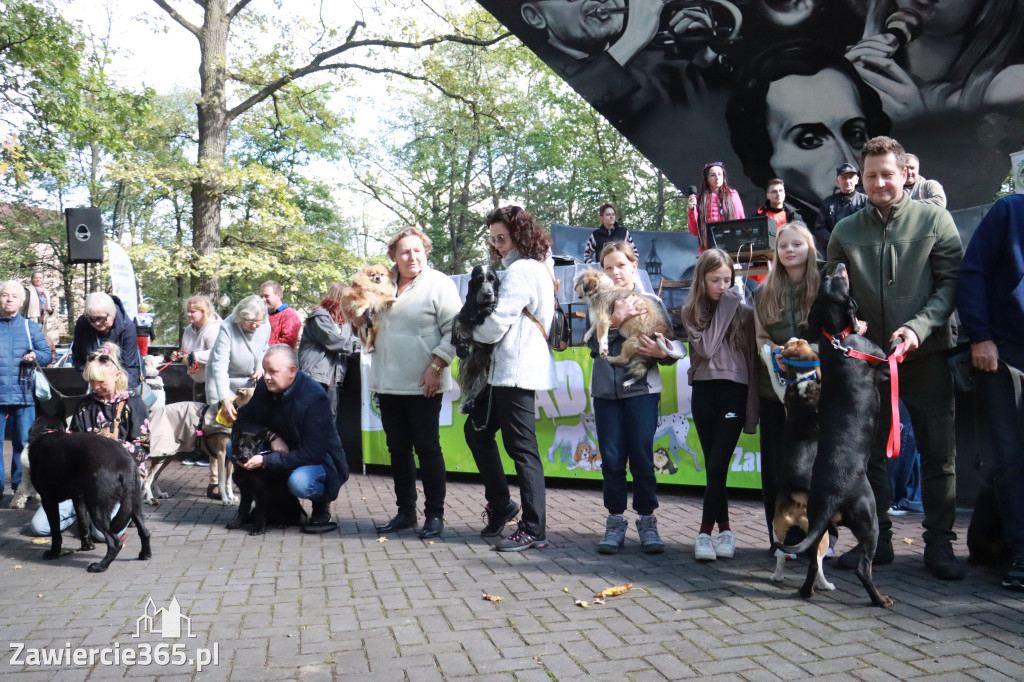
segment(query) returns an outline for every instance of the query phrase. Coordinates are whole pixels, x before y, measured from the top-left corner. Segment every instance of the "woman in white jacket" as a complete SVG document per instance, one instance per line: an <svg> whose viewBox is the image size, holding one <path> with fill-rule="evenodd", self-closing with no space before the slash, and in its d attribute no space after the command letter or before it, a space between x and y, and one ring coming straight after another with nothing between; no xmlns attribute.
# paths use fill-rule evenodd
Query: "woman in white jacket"
<svg viewBox="0 0 1024 682"><path fill-rule="evenodd" d="M188 298L183 309L190 322L183 332L180 350L175 351L170 358L172 362L179 361L185 365L188 374L192 380L192 401L203 403L207 403L206 380L206 369L210 354L219 332L221 319L216 313L210 300L206 295L197 294ZM187 454L182 456L181 463L185 465L210 465L210 482L206 494L213 499L220 499L217 489L218 483L218 473L214 457L209 457L210 462L200 459L194 459Z"/></svg>
<svg viewBox="0 0 1024 682"><path fill-rule="evenodd" d="M418 535L424 539L439 537L443 531L443 516L446 491L446 468L440 443L439 424L443 393L452 389L450 363L455 354L451 337L452 325L462 305L457 289L450 277L431 268L426 260L431 248L431 239L420 228L408 227L397 233L389 242L388 255L395 263L392 275L396 285L395 304L372 320L378 331L372 358L369 387L377 396L382 424L390 456L398 514L375 529L382 534L415 526L417 498L415 454L419 459L423 490L425 522Z"/></svg>
<svg viewBox="0 0 1024 682"><path fill-rule="evenodd" d="M505 525L519 514L520 506L512 500L495 437L500 428L505 449L515 465L522 503L522 518L515 533L497 543L497 551L518 551L546 546L545 521L545 480L535 432L535 392L552 390L555 385L554 360L547 342L547 331L551 326L554 310L554 276L548 257L551 241L542 226L525 210L515 205L493 210L487 217L491 255L501 259L507 270L501 284L497 308L474 332L474 340L495 345L487 386L465 424L465 436L485 486L485 528L480 532L483 537L499 536Z"/></svg>

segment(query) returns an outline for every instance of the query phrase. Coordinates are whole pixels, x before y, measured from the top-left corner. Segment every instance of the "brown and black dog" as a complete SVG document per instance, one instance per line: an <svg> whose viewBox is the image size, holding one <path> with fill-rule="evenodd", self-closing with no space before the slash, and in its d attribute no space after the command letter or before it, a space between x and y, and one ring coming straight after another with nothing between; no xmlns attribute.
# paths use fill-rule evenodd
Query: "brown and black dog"
<svg viewBox="0 0 1024 682"><path fill-rule="evenodd" d="M786 384L783 399L786 415L782 438L782 447L777 457L775 475L776 489L773 533L776 542L781 543L790 527L798 527L808 531L807 503L811 485L812 471L817 452L819 436L818 406L820 395L821 369L816 365L820 356L805 339L792 338L786 343L776 361L780 377ZM817 573L815 588L833 591L836 587L825 579L822 563L829 545L826 533L817 546ZM769 578L773 581L782 581L787 554L776 549L776 568ZM786 361L799 362L804 366L797 366Z"/></svg>
<svg viewBox="0 0 1024 682"><path fill-rule="evenodd" d="M875 363L849 357L843 348L849 348L878 357L885 357L883 350L857 332L856 305L850 295L849 279L845 266L840 264L832 275L824 278L808 318L808 331L814 335L826 332L843 344L822 343L820 350L822 379L819 403L819 436L807 503L808 530L806 539L794 547L779 545L787 553L808 554L821 545L830 523L838 523L851 529L863 553L855 572L875 606L890 607L894 601L879 593L872 580L872 562L877 547L878 529L874 496L867 477L867 464L880 409L880 386L888 369L886 363ZM804 598L812 597L819 570L816 562L810 561L806 579L799 593Z"/></svg>

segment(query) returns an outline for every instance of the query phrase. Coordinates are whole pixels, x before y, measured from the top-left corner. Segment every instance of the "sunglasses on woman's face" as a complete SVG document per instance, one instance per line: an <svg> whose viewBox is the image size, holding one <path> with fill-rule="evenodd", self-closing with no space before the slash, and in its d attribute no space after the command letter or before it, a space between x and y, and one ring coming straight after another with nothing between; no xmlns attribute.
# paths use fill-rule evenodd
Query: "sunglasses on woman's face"
<svg viewBox="0 0 1024 682"><path fill-rule="evenodd" d="M108 319L109 315L107 314L97 316L87 316L87 321L92 324L99 324L104 322Z"/></svg>
<svg viewBox="0 0 1024 682"><path fill-rule="evenodd" d="M503 244L509 239L509 234L499 234L497 235L493 235L488 238L489 243L495 246Z"/></svg>

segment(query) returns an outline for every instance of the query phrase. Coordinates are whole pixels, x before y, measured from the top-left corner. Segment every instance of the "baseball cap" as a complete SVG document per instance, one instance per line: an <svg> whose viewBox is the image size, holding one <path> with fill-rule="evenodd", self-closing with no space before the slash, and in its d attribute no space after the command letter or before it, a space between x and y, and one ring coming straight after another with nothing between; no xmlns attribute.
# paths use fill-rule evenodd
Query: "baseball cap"
<svg viewBox="0 0 1024 682"><path fill-rule="evenodd" d="M836 176L838 177L844 174L849 173L859 173L858 169L852 164L847 162L839 166L836 170Z"/></svg>

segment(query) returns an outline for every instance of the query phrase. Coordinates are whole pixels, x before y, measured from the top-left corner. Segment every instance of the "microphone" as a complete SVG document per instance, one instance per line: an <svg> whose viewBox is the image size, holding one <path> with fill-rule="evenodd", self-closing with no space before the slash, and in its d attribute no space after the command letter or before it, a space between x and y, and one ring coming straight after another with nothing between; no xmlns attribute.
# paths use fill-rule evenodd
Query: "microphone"
<svg viewBox="0 0 1024 682"><path fill-rule="evenodd" d="M692 184L688 186L688 196L693 195L697 195L698 193L696 186Z"/></svg>
<svg viewBox="0 0 1024 682"><path fill-rule="evenodd" d="M919 13L905 8L904 10L899 10L889 15L885 22L884 33L891 35L895 38L900 46L905 46L915 39L920 35L922 28L922 19Z"/></svg>

